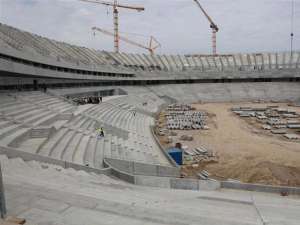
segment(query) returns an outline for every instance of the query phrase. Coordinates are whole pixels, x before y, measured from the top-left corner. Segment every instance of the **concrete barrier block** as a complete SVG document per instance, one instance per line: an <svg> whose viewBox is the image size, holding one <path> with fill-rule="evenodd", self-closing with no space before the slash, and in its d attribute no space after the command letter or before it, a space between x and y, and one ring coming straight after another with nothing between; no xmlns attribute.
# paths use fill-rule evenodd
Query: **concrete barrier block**
<svg viewBox="0 0 300 225"><path fill-rule="evenodd" d="M174 189L191 190L199 190L199 180L193 179L183 179L177 178L175 179L170 179L171 188Z"/></svg>
<svg viewBox="0 0 300 225"><path fill-rule="evenodd" d="M221 188L221 183L219 181L213 180L199 180L199 190L216 190Z"/></svg>
<svg viewBox="0 0 300 225"><path fill-rule="evenodd" d="M134 163L134 174L139 175L156 176L157 174L157 167L154 165L139 163Z"/></svg>
<svg viewBox="0 0 300 225"><path fill-rule="evenodd" d="M180 175L180 169L176 167L170 167L162 166L158 166L157 172L157 176L164 176L175 177L179 177Z"/></svg>
<svg viewBox="0 0 300 225"><path fill-rule="evenodd" d="M275 186L258 184L240 183L236 182L222 181L221 184L221 188L225 188L234 189L244 190L260 192L279 193L284 192L289 194L300 195L300 188L298 187L293 187L279 186Z"/></svg>
<svg viewBox="0 0 300 225"><path fill-rule="evenodd" d="M146 176L136 176L135 183L136 185L152 187L166 188L170 188L171 187L170 182L170 178L166 177L162 177Z"/></svg>
<svg viewBox="0 0 300 225"><path fill-rule="evenodd" d="M128 174L112 168L111 173L114 176L120 179L121 180L126 181L126 182L134 184L135 182L135 176Z"/></svg>
<svg viewBox="0 0 300 225"><path fill-rule="evenodd" d="M116 159L106 158L107 161L112 167L124 172L133 174L134 170L134 163L129 161L122 160Z"/></svg>

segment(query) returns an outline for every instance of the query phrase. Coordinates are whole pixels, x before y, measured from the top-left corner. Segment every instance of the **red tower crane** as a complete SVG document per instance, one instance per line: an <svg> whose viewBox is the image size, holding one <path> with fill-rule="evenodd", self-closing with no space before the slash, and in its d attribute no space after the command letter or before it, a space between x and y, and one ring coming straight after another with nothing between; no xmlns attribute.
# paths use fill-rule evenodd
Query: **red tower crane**
<svg viewBox="0 0 300 225"><path fill-rule="evenodd" d="M123 8L133 10L135 10L139 12L142 11L146 10L145 9L144 7L133 6L127 5L118 4L118 1L116 0L112 3L113 2L109 2L98 0L79 0L81 1L95 3L101 4L106 6L110 6L113 8L113 12L114 18L113 16L114 26L114 46L115 52L119 52L119 18L118 14L119 14L118 8Z"/></svg>
<svg viewBox="0 0 300 225"><path fill-rule="evenodd" d="M118 39L123 41L127 43L138 47L141 48L148 50L151 53L149 54L154 54L154 52L157 48L161 47L161 44L152 36L150 36L149 46L146 46L142 44L138 43L127 38L123 37L119 35L118 38ZM97 31L110 36L114 36L115 35L111 32L97 27L93 27L92 29L94 32Z"/></svg>
<svg viewBox="0 0 300 225"><path fill-rule="evenodd" d="M216 34L219 30L218 26L215 24L211 18L204 9L201 5L199 1L198 0L194 0L197 5L203 13L210 23L210 27L212 30L212 49L213 55L216 55L217 53Z"/></svg>

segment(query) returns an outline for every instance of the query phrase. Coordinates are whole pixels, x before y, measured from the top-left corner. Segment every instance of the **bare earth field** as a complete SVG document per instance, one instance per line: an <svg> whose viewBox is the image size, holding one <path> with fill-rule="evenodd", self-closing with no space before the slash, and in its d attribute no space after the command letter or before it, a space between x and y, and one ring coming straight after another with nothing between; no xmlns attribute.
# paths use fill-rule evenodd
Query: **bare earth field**
<svg viewBox="0 0 300 225"><path fill-rule="evenodd" d="M193 142L185 141L179 141L190 148L199 146L203 146L214 151L218 155L219 159L218 163L200 164L198 169L189 169L183 171L191 176L195 175L200 170L205 169L214 177L220 179L236 179L243 182L268 184L277 185L300 186L300 141L290 141L279 135L274 135L261 129L259 125L251 123L251 120L243 119L233 113L230 109L234 106L266 106L271 104L236 103L207 103L203 104L192 104L196 109L201 111L205 111L209 113L208 125L210 130L176 131L178 139L183 134L192 134L194 138ZM283 103L270 103L273 105L296 110L300 113L300 108L294 107L289 107Z"/></svg>

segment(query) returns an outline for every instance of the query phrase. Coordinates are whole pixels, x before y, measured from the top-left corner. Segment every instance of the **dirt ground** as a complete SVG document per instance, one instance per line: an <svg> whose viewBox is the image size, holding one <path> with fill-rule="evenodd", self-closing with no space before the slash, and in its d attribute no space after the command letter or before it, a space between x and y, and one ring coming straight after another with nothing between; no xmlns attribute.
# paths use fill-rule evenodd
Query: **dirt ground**
<svg viewBox="0 0 300 225"><path fill-rule="evenodd" d="M196 109L201 111L205 111L209 113L208 124L210 130L174 131L178 133L177 138L184 134L192 134L194 138L193 142L185 141L180 141L182 144L192 148L199 146L203 146L213 151L217 154L219 159L217 163L200 163L199 168L195 168L183 169L186 173L192 176L203 169L207 170L213 177L220 179L235 179L243 182L279 185L300 186L300 141L290 141L279 135L272 135L256 126L246 119L241 118L233 113L230 109L234 106L257 106L278 105L282 107L297 110L300 114L300 108L294 107L288 107L287 104L281 103L258 104L248 103L206 103L204 104L192 104Z"/></svg>

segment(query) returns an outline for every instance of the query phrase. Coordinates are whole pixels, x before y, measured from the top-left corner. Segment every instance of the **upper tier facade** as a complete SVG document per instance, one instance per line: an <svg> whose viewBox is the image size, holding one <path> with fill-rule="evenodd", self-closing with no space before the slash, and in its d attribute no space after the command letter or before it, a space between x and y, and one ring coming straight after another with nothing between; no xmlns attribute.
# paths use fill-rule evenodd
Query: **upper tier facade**
<svg viewBox="0 0 300 225"><path fill-rule="evenodd" d="M0 23L0 72L6 72L6 75L19 74L39 77L56 78L87 80L125 80L129 81L140 80L173 80L188 79L192 80L201 79L237 79L278 78L294 78L299 79L300 75L300 52L262 53L258 53L215 55L159 55L137 54L117 53L95 50L49 39L44 37L17 29Z"/></svg>

